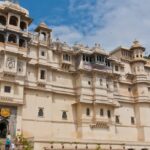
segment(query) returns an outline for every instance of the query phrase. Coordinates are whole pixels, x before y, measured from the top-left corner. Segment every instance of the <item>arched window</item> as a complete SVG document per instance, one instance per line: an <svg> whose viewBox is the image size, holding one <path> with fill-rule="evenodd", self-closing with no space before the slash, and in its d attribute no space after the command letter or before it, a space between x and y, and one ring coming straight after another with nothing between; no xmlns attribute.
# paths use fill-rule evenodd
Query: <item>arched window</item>
<svg viewBox="0 0 150 150"><path fill-rule="evenodd" d="M12 34L10 34L8 38L8 42L13 43L17 43L17 39L16 35Z"/></svg>
<svg viewBox="0 0 150 150"><path fill-rule="evenodd" d="M0 34L0 42L4 43L5 41L5 36L2 34Z"/></svg>
<svg viewBox="0 0 150 150"><path fill-rule="evenodd" d="M66 121L67 117L67 113L68 112L64 111L62 113L62 119L65 119Z"/></svg>
<svg viewBox="0 0 150 150"><path fill-rule="evenodd" d="M25 48L26 46L26 41L23 39L19 39L19 47L21 47Z"/></svg>
<svg viewBox="0 0 150 150"><path fill-rule="evenodd" d="M89 116L90 116L90 109L88 107L86 110L86 115Z"/></svg>
<svg viewBox="0 0 150 150"><path fill-rule="evenodd" d="M10 25L12 25L17 26L18 24L18 18L15 16L11 16L10 19Z"/></svg>
<svg viewBox="0 0 150 150"><path fill-rule="evenodd" d="M63 54L63 60L68 61L70 61L70 55L66 54Z"/></svg>
<svg viewBox="0 0 150 150"><path fill-rule="evenodd" d="M20 22L20 27L22 31L25 31L27 28L27 24L23 21Z"/></svg>
<svg viewBox="0 0 150 150"><path fill-rule="evenodd" d="M0 16L0 25L6 25L6 17L5 17L1 15Z"/></svg>
<svg viewBox="0 0 150 150"><path fill-rule="evenodd" d="M43 117L44 115L44 108L39 108L38 113L38 117Z"/></svg>
<svg viewBox="0 0 150 150"><path fill-rule="evenodd" d="M41 32L40 35L40 40L42 41L46 41L46 33L45 32Z"/></svg>

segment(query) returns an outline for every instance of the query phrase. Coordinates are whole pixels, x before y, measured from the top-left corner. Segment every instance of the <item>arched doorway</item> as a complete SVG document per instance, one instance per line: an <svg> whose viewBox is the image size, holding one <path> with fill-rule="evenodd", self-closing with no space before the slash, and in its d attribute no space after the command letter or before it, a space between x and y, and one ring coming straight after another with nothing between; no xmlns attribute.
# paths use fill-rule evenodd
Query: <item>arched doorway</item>
<svg viewBox="0 0 150 150"><path fill-rule="evenodd" d="M7 120L4 120L0 121L0 138L6 138L6 137L8 130L8 121Z"/></svg>

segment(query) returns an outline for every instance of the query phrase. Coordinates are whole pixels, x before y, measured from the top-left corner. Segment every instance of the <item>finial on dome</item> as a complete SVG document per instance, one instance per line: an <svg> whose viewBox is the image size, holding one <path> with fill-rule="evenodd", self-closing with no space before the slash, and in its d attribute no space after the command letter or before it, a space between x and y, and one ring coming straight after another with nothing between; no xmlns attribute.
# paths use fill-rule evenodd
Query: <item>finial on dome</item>
<svg viewBox="0 0 150 150"><path fill-rule="evenodd" d="M95 47L100 48L100 44L99 43L95 43Z"/></svg>

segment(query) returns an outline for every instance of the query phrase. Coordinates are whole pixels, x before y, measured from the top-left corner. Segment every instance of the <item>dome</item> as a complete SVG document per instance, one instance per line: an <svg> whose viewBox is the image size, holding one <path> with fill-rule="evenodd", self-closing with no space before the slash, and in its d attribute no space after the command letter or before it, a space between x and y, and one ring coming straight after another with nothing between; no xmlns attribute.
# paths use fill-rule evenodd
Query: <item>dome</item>
<svg viewBox="0 0 150 150"><path fill-rule="evenodd" d="M133 41L133 43L130 49L132 50L135 49L140 48L144 50L146 49L140 44L141 43L137 40Z"/></svg>
<svg viewBox="0 0 150 150"><path fill-rule="evenodd" d="M40 29L45 29L43 30L50 31L51 33L52 30L45 24L47 23L41 22L35 30L37 32L39 32Z"/></svg>
<svg viewBox="0 0 150 150"><path fill-rule="evenodd" d="M29 11L26 9L20 6L19 4L11 2L12 1L7 0L5 1L0 1L0 9L6 10L9 9L19 12L25 15L25 16L29 16Z"/></svg>
<svg viewBox="0 0 150 150"><path fill-rule="evenodd" d="M100 44L95 43L95 45L92 49L93 52L95 53L106 54L107 56L107 52L103 50L105 49L102 49Z"/></svg>

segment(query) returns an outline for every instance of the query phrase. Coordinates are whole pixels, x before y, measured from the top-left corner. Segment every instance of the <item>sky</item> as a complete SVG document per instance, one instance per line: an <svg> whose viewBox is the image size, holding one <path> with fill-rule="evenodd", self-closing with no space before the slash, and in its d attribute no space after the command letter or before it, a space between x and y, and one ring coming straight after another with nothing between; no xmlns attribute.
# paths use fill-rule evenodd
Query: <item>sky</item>
<svg viewBox="0 0 150 150"><path fill-rule="evenodd" d="M30 27L30 30L32 30L41 22L45 22L53 31L52 35L54 40L58 38L62 41L66 42L71 45L75 43L82 43L91 47L96 43L99 43L105 50L110 51L114 49L119 46L130 47L135 39L140 41L140 43L146 47L146 54L150 54L150 0L42 0L19 0L21 6L29 10L31 19L33 17L33 22Z"/></svg>

